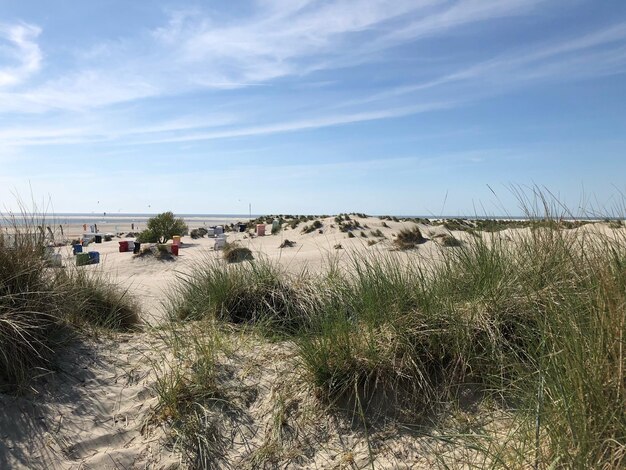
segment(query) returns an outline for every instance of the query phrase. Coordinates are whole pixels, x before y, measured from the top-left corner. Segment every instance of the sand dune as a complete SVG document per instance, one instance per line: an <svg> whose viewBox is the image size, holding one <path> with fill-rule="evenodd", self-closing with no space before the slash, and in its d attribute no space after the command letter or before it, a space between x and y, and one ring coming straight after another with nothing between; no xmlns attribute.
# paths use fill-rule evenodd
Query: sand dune
<svg viewBox="0 0 626 470"><path fill-rule="evenodd" d="M165 320L163 302L169 289L173 289L178 275L193 269L195 262L205 257L220 257L222 253L213 251L214 240L209 238L192 239L186 236L178 257L173 262L134 258L132 253L118 253L118 238L88 248L100 252L100 264L82 268L106 272L116 282L126 287L141 303L143 318L147 325L144 332L119 334L89 339L69 345L55 370L46 373L34 382L34 391L18 397L0 395L0 468L82 469L125 468L178 468L182 458L167 445L166 431L150 419L156 403L154 363L161 361L164 347L158 328ZM238 383L256 390L247 412L248 425L227 452L227 458L236 468L251 467L249 456L270 439L272 410L279 395L297 394L301 406L316 407L310 393L293 372L298 366L288 343L269 343L248 341L236 348L237 353L224 360L234 368ZM403 228L414 226L413 222L394 222L372 217L358 221L368 229L356 230L354 239L340 231L333 218L323 219L321 229L303 235L300 228L283 230L274 236L254 237L249 233L228 233L228 240L249 248L256 257L265 257L295 271L306 269L317 272L331 257L349 267L351 252L391 252L394 236ZM329 417L300 432L310 432L308 449L296 449L303 457L294 459L288 468L363 468L369 465L367 445L361 433ZM378 466L393 468L429 468L432 449L440 444L431 439L391 428L381 431L390 437L378 452ZM437 262L439 250L433 238L448 231L442 227L421 226L422 231L431 240L415 250L397 254L400 258L417 257L424 263ZM59 250L66 263L74 263L70 247L63 247ZM292 248L279 248L284 239L296 242ZM515 237L516 230L505 230L498 236ZM454 232L459 239L469 239L472 235L462 232ZM579 230L599 230L610 233L606 228L589 226ZM383 237L372 236L372 230L380 230ZM81 226L72 226L73 232L81 232Z"/></svg>

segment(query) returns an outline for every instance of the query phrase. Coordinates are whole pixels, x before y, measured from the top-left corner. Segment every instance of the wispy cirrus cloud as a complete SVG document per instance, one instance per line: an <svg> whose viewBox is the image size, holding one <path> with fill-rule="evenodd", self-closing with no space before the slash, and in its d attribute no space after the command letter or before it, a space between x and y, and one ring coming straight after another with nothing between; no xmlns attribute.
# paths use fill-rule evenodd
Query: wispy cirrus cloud
<svg viewBox="0 0 626 470"><path fill-rule="evenodd" d="M491 58L419 83L394 87L381 92L336 104L336 108L348 107L389 100L407 95L458 85L479 87L480 91L470 91L467 101L471 101L471 97L480 98L536 81L569 81L584 78L626 73L626 23L622 22L580 36L546 43L540 43ZM498 88L485 89L485 83L498 83Z"/></svg>
<svg viewBox="0 0 626 470"><path fill-rule="evenodd" d="M357 86L368 80L367 72L386 60L377 53L454 32L463 33L468 25L532 13L546 0L348 0L340 2L309 0L260 0L252 4L249 15L222 17L210 10L181 10L170 13L163 25L134 36L87 45L67 72L29 87L26 79L41 69L42 59L36 40L42 30L27 24L0 27L0 36L10 37L11 50L18 63L11 76L23 85L18 90L0 90L0 115L40 113L42 125L30 121L27 128L6 126L0 133L2 145L52 145L109 142L135 145L203 141L294 132L401 117L460 106L530 82L597 76L622 72L626 65L626 22L574 37L507 49L502 53L459 60L455 57L440 56L437 69L423 71L430 78L418 81L399 75L397 80L373 91ZM211 116L198 117L186 109L170 108L167 121L151 117L149 125L118 117L121 113L109 110L115 105L170 98L192 93L208 93L210 103L224 104L239 89L253 90L252 85L268 86L254 95L260 111L243 100L236 110ZM277 110L272 87L290 78L302 87L302 75L326 70L333 73L364 63L373 68L357 72L352 81L356 89L342 90L342 94L316 92L310 100L279 97L281 108ZM340 72L324 83L340 86L345 79ZM48 116L53 119L66 113L63 125L45 123ZM83 123L83 116L94 111L99 118Z"/></svg>
<svg viewBox="0 0 626 470"><path fill-rule="evenodd" d="M382 0L348 0L340 2L265 0L255 2L250 15L223 20L210 11L182 9L170 14L167 23L148 32L86 47L84 53L76 53L76 62L62 75L50 76L42 83L9 93L0 91L0 112L44 112L50 109L80 111L144 99L182 94L200 90L232 90L270 82L287 77L298 77L317 71L343 68L371 60L371 54L477 22L499 17L520 15L533 8L539 1L503 0L397 0L393 2ZM34 40L41 31L35 26L23 25L8 34L19 47L22 66L6 73L5 81L24 80L41 66L41 54ZM106 51L102 62L94 62L94 50L96 58Z"/></svg>
<svg viewBox="0 0 626 470"><path fill-rule="evenodd" d="M238 122L234 117L219 115L207 117L189 117L165 121L146 126L110 127L96 123L95 124L70 127L64 126L47 126L28 128L15 127L0 130L0 146L20 146L63 145L67 144L109 142L132 145L139 145L206 141L242 137L261 136L318 129L364 122L396 118L450 108L458 103L441 101L394 108L382 108L359 112L335 114L324 114L320 116L253 125Z"/></svg>
<svg viewBox="0 0 626 470"><path fill-rule="evenodd" d="M41 69L42 54L38 44L37 39L42 30L39 27L25 23L11 24L4 24L0 23L0 88L19 84ZM5 60L8 65L2 65Z"/></svg>

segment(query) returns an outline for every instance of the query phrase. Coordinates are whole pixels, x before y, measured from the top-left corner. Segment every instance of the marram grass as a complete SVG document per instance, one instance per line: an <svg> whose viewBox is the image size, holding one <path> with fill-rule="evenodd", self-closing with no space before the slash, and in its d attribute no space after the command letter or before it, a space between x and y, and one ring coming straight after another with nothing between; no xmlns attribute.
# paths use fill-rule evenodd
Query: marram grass
<svg viewBox="0 0 626 470"><path fill-rule="evenodd" d="M622 468L626 463L626 394L624 340L626 317L626 238L623 233L581 229L565 230L546 223L517 230L509 238L498 233L482 233L452 250L441 247L441 261L427 266L416 257L398 258L397 253L353 256L349 269L332 268L320 275L290 275L265 260L228 267L216 262L202 265L182 280L170 309L175 319L211 318L220 321L262 325L265 332L275 329L296 343L303 372L321 399L338 406L357 402L366 419L399 419L408 425L435 418L460 400L459 391L469 385L480 391L478 395L513 418L515 432L447 436L459 451L455 456L474 455L452 466L508 468Z"/></svg>
<svg viewBox="0 0 626 470"><path fill-rule="evenodd" d="M139 322L137 305L126 291L120 289L99 273L86 272L76 268L60 269L50 268L46 260L44 247L45 237L39 235L38 227L46 224L25 213L23 219L29 223L15 223L11 228L16 237L0 237L0 390L13 390L25 386L31 377L45 371L51 366L70 333L89 328L126 329L136 326Z"/></svg>

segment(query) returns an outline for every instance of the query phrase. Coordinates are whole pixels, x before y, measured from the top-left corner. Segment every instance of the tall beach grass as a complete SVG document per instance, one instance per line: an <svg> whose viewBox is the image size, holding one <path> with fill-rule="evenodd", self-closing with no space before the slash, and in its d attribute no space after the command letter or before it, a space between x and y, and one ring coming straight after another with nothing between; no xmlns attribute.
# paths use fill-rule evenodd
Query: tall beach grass
<svg viewBox="0 0 626 470"><path fill-rule="evenodd" d="M120 289L102 275L95 272L86 272L78 268L51 268L46 252L47 235L38 227L45 227L45 220L25 211L21 218L8 220L8 229L0 237L0 390L12 390L24 386L32 376L49 369L64 343L74 332L88 328L125 329L136 326L139 322L137 305L128 293Z"/></svg>
<svg viewBox="0 0 626 470"><path fill-rule="evenodd" d="M409 427L444 426L437 432L458 450L452 457L441 456L442 467L545 468L623 468L626 464L626 394L624 339L626 319L626 233L591 225L566 230L548 216L524 228L500 232L480 233L455 248L442 246L438 263L422 263L418 253L354 254L346 267L331 266L321 274L290 275L263 259L228 267L218 262L207 262L182 280L169 308L175 321L205 319L262 326L261 332L276 332L296 344L303 373L318 397L334 407L352 409L364 423L393 420ZM506 429L480 428L478 433L460 433L446 428L442 416L462 406L467 389L474 391L477 413L496 409L505 417Z"/></svg>

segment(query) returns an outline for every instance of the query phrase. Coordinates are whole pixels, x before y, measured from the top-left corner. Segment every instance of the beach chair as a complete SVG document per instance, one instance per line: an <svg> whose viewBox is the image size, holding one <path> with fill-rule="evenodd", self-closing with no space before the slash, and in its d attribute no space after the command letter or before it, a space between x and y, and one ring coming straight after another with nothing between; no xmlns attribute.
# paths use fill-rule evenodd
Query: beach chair
<svg viewBox="0 0 626 470"><path fill-rule="evenodd" d="M224 233L216 238L214 245L214 250L219 250L224 248L226 244L227 237Z"/></svg>

